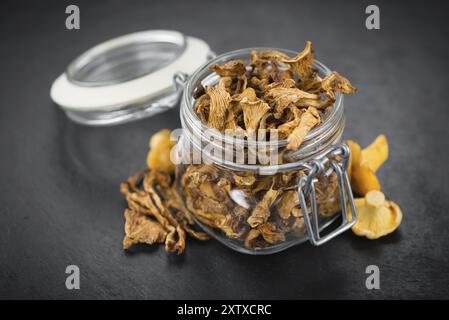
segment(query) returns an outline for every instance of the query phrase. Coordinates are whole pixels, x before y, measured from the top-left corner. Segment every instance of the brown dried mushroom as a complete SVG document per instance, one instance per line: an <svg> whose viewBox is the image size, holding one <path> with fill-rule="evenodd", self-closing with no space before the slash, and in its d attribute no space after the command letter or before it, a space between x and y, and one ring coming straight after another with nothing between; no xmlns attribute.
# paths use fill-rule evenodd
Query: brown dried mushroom
<svg viewBox="0 0 449 320"><path fill-rule="evenodd" d="M225 118L231 98L224 85L220 85L216 87L210 87L206 88L206 93L209 97L210 101L209 109L208 122L208 127L217 129L221 131L225 129Z"/></svg>
<svg viewBox="0 0 449 320"><path fill-rule="evenodd" d="M205 240L209 238L205 233L196 230L193 226L194 223L190 213L185 207L173 183L174 179L165 171L148 170L130 178L121 184L121 191L125 196L129 209L125 209L125 237L123 241L123 248L128 250L130 246L137 243L143 243L152 244L158 242L164 242L166 251L181 253L184 251L186 233L200 240Z"/></svg>
<svg viewBox="0 0 449 320"><path fill-rule="evenodd" d="M241 60L229 61L223 64L215 64L209 67L221 77L217 85L206 87L205 92L196 99L195 110L200 120L209 126L223 132L227 129L242 129L248 131L263 129L280 131L280 138L289 140L288 150L297 150L301 145L306 135L323 121L323 116L328 108L332 107L337 93L348 94L357 91L348 80L335 71L323 79L319 77L314 67L314 55L311 42L307 41L305 49L292 58L281 52L273 50L263 51L252 51L247 65ZM292 120L289 115L298 113L303 115Z"/></svg>
<svg viewBox="0 0 449 320"><path fill-rule="evenodd" d="M252 102L246 97L239 101L243 111L244 119L245 126L247 130L251 130L255 131L259 128L259 124L261 120L270 109L269 105L261 100L259 100Z"/></svg>
<svg viewBox="0 0 449 320"><path fill-rule="evenodd" d="M314 70L313 69L313 60L314 58L311 41L307 41L306 46L303 51L298 53L295 57L286 59L282 59L282 61L290 66L292 71L298 78L303 79L307 79L313 77Z"/></svg>
<svg viewBox="0 0 449 320"><path fill-rule="evenodd" d="M287 149L292 150L297 150L303 141L308 132L310 132L320 121L320 116L317 110L313 107L309 107L301 116L300 120L298 125L288 137L288 142Z"/></svg>
<svg viewBox="0 0 449 320"><path fill-rule="evenodd" d="M123 245L124 249L128 249L132 245L138 243L143 243L152 244L156 242L164 242L167 235L167 231L157 222L148 218L144 215L140 214L136 211L129 209L125 209L125 221L126 219L125 228L125 237L123 241Z"/></svg>

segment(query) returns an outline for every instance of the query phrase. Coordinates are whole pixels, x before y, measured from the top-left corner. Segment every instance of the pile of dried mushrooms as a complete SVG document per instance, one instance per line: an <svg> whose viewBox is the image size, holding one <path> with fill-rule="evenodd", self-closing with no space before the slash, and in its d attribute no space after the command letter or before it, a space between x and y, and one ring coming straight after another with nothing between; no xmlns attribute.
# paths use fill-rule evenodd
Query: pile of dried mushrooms
<svg viewBox="0 0 449 320"><path fill-rule="evenodd" d="M203 123L222 132L226 130L238 130L242 129L246 131L264 129L268 132L276 131L278 139L288 139L287 150L297 150L300 146L308 132L322 123L324 111L332 106L336 98L336 93L348 94L357 91L348 80L335 71L322 79L313 66L314 56L310 40L304 49L292 58L279 51L252 51L248 65L243 60L233 60L220 65L215 64L210 67L221 77L219 81L215 86L196 88L196 98L195 111Z"/></svg>

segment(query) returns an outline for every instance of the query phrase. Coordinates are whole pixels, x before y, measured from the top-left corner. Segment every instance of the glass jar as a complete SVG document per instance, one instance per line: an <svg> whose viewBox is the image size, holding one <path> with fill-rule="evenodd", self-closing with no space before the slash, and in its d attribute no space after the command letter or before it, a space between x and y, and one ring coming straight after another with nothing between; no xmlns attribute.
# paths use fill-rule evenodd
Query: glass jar
<svg viewBox="0 0 449 320"><path fill-rule="evenodd" d="M346 172L349 156L349 149L341 140L345 124L343 96L338 93L335 103L324 115L324 122L308 134L297 151L288 153L285 149L287 140L261 141L226 135L210 129L200 121L194 110L195 92L200 83L204 86L217 84L219 76L208 67L212 64L219 64L238 59L248 62L251 50L272 50L272 48L249 48L223 54L209 61L197 70L186 83L181 102L180 116L183 130L177 146L177 188L187 208L191 212L196 223L209 234L227 246L240 252L252 254L268 254L277 252L308 240L315 245L320 245L348 229L356 222L352 193ZM246 157L252 153L276 155L273 159L283 158L281 163L248 164L236 155L243 150ZM332 72L320 62L314 61L320 77L325 77ZM340 216L342 220L337 227L323 235L322 231ZM279 49L274 49L294 57L295 52ZM352 217L348 219L350 205Z"/></svg>

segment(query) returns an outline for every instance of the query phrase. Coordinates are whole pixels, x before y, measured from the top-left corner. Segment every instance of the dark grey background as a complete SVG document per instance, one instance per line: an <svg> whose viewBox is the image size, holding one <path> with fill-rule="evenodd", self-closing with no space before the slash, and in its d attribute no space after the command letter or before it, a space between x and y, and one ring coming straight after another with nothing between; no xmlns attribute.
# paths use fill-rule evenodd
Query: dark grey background
<svg viewBox="0 0 449 320"><path fill-rule="evenodd" d="M273 298L447 298L449 293L449 263L448 137L448 6L446 1L422 1L418 3L394 1L374 1L381 8L381 31L368 31L365 27L365 7L371 3L362 1L163 1L71 1L81 9L81 31L65 30L65 8L68 2L28 1L2 2L0 13L0 234L0 298L151 298L156 299L179 298ZM385 133L389 139L391 157L379 171L384 192L401 205L405 218L398 232L374 242L356 237L350 231L320 248L305 244L271 256L249 256L236 253L214 241L202 243L189 239L183 256L167 255L161 246L139 247L130 254L122 251L124 201L119 191L119 183L129 175L144 167L148 138L158 129L179 127L178 109L141 121L111 128L90 128L72 124L49 98L50 85L70 61L85 50L103 40L134 31L159 28L176 30L205 39L217 53L250 46L270 46L301 50L307 38L312 41L319 59L348 77L360 90L346 99L347 127L345 135L367 145L378 133ZM74 263L81 268L81 291L68 291L65 287L65 267ZM365 287L365 267L370 264L379 265L381 272L381 290L369 292Z"/></svg>

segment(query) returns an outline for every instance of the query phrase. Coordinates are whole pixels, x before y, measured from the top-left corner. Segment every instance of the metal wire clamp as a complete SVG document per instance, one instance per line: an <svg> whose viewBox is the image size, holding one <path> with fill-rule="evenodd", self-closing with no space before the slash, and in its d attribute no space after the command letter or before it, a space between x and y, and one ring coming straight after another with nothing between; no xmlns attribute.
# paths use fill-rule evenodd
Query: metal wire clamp
<svg viewBox="0 0 449 320"><path fill-rule="evenodd" d="M356 222L356 211L349 179L346 172L348 165L350 152L348 146L342 143L332 147L322 156L309 162L309 168L307 174L300 178L297 190L300 204L309 238L310 242L316 246L321 245L337 236L352 227ZM337 177L341 207L341 213L342 221L340 225L326 235L321 235L322 230L319 227L319 217L316 196L315 185L318 181L317 176L323 174L328 177L335 172ZM348 203L351 210L350 219L348 219ZM309 199L310 207L310 211L307 205L307 198Z"/></svg>

